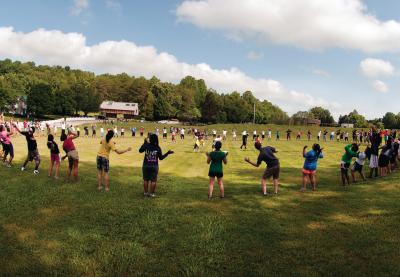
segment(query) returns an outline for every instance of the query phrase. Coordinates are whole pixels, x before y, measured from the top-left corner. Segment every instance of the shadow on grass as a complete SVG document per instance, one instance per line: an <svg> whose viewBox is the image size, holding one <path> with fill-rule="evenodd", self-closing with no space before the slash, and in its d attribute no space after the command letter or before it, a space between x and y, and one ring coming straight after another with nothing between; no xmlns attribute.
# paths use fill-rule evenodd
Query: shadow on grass
<svg viewBox="0 0 400 277"><path fill-rule="evenodd" d="M259 194L259 181L262 171L247 169L231 171L233 176L240 176L240 179L226 178L226 199L207 200L208 178L186 178L164 173L161 163L157 199L144 198L142 194L141 168L135 167L111 167L110 178L110 192L97 192L96 167L94 163L81 163L80 172L82 178L80 183L67 183L50 179L42 175L34 176L27 172L18 173L16 167L10 170L0 169L7 181L0 184L0 251L1 271L6 275L203 275L211 276L222 275L347 275L351 273L363 275L371 274L376 275L395 274L399 272L399 239L396 232L399 228L399 184L393 184L398 175L378 180L380 188L389 187L380 191L376 184L369 183L353 186L346 191L339 185L332 185L332 168L323 168L319 170L321 186L318 192L297 193L301 172L296 168L283 168L281 195L264 197ZM322 185L325 181L331 185ZM215 187L216 196L219 190Z"/></svg>

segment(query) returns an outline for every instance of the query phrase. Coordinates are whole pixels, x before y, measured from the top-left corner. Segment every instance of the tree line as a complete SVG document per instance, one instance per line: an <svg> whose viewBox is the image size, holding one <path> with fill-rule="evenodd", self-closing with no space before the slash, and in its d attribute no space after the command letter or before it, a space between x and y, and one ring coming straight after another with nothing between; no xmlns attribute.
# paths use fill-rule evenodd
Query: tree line
<svg viewBox="0 0 400 277"><path fill-rule="evenodd" d="M37 65L33 62L22 62L5 59L0 62L0 111L6 111L20 98L26 99L28 112L34 116L39 117L52 114L57 115L73 115L81 112L86 114L99 111L100 102L105 101L134 102L139 104L140 116L149 120L156 120L174 118L186 121L210 123L237 123L252 122L255 108L255 122L262 124L268 123L283 124L290 122L300 125L303 119L319 119L323 125L332 125L336 123L329 110L319 107L315 107L307 111L300 111L290 117L279 107L266 100L261 101L255 97L251 91L246 91L242 93L236 91L226 94L220 94L215 90L208 87L204 80L188 76L184 78L177 84L163 82L156 77L149 78L130 76L125 73L113 75L109 74L96 75L92 72L74 69L69 67ZM363 128L373 124L380 127L384 125L388 128L400 128L400 114L387 113L382 119L368 121L355 110L347 115L340 116L337 124L346 123L354 124L358 128Z"/></svg>
<svg viewBox="0 0 400 277"><path fill-rule="evenodd" d="M208 88L204 80L188 76L184 78L177 84L163 82L155 77L150 78L130 76L125 73L113 75L109 74L97 75L91 72L73 69L69 67L38 65L32 62L24 63L7 59L0 62L0 110L5 111L22 97L26 100L28 112L37 117L51 114L60 115L72 115L81 112L85 114L99 111L99 106L102 101L134 102L139 104L140 116L149 120L156 120L172 118L188 121L201 121L207 123L236 123L249 122L253 120L253 107L256 107L255 122L260 123L286 123L289 117L286 113L277 106L266 100L260 101L249 91L241 93L237 92L226 94L221 94L211 88Z"/></svg>

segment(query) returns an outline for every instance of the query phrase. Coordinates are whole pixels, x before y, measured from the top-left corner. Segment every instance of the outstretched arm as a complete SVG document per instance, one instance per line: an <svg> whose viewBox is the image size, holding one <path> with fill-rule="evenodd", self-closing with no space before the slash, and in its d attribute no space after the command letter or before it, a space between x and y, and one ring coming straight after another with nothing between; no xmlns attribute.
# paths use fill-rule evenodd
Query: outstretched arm
<svg viewBox="0 0 400 277"><path fill-rule="evenodd" d="M15 123L13 124L14 128L18 131L17 132L21 134L21 132L17 125Z"/></svg>
<svg viewBox="0 0 400 277"><path fill-rule="evenodd" d="M131 146L130 148L129 146L128 148L124 150L120 150L116 149L115 152L118 154L123 154L132 150Z"/></svg>
<svg viewBox="0 0 400 277"><path fill-rule="evenodd" d="M159 159L162 160L169 156L169 155L175 153L173 151L169 150L168 152L163 155L160 156Z"/></svg>
<svg viewBox="0 0 400 277"><path fill-rule="evenodd" d="M260 165L261 164L255 163L254 163L251 161L250 160L247 156L245 159L246 162L254 166L255 167L259 167Z"/></svg>

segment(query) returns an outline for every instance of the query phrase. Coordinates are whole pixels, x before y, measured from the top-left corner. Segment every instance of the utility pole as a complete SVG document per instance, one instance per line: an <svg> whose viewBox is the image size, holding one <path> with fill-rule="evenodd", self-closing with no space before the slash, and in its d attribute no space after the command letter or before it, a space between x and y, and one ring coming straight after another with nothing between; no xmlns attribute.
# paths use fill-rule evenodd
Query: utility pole
<svg viewBox="0 0 400 277"><path fill-rule="evenodd" d="M255 103L254 101L253 108L253 124L255 124L255 113L256 111L255 107Z"/></svg>

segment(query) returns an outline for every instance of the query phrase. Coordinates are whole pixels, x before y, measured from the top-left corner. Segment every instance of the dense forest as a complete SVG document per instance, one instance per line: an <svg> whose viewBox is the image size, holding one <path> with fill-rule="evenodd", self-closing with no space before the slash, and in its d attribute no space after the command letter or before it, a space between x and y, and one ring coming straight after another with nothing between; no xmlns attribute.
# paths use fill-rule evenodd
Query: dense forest
<svg viewBox="0 0 400 277"><path fill-rule="evenodd" d="M204 80L188 76L184 78L177 84L163 82L156 77L149 78L130 76L125 73L115 75L107 74L97 75L92 72L73 69L69 67L37 65L33 62L23 62L7 60L0 61L0 111L8 111L10 106L22 98L26 100L29 113L37 117L45 115L73 115L81 112L85 114L93 112L98 112L100 103L104 100L127 102L135 102L139 104L140 116L149 120L176 118L185 121L211 123L240 123L253 121L253 113L255 105L255 119L256 123L294 124L299 123L305 118L319 119L322 123L327 125L335 123L330 111L321 107L315 107L307 111L300 111L294 114L291 118L281 109L267 100L261 101L254 96L251 91L222 94L207 86ZM351 113L339 117L339 123L353 123L357 127L366 127L370 124L392 128L400 128L400 114L387 113L382 119L368 121L355 110Z"/></svg>
<svg viewBox="0 0 400 277"><path fill-rule="evenodd" d="M177 84L163 82L155 77L148 79L141 77L130 76L124 73L115 75L106 74L98 75L91 72L73 69L69 67L36 65L32 62L23 63L16 61L6 60L0 61L0 109L5 110L22 96L26 97L28 112L36 116L41 116L50 114L63 115L70 115L81 112L85 114L98 111L101 101L106 100L139 103L140 116L150 120L177 118L181 120L217 123L231 122L236 123L253 121L253 106L256 105L256 123L286 123L289 118L287 114L278 107L267 101L260 101L249 91L241 93L220 94L212 88L208 88L204 80L198 80L190 76L185 77Z"/></svg>

